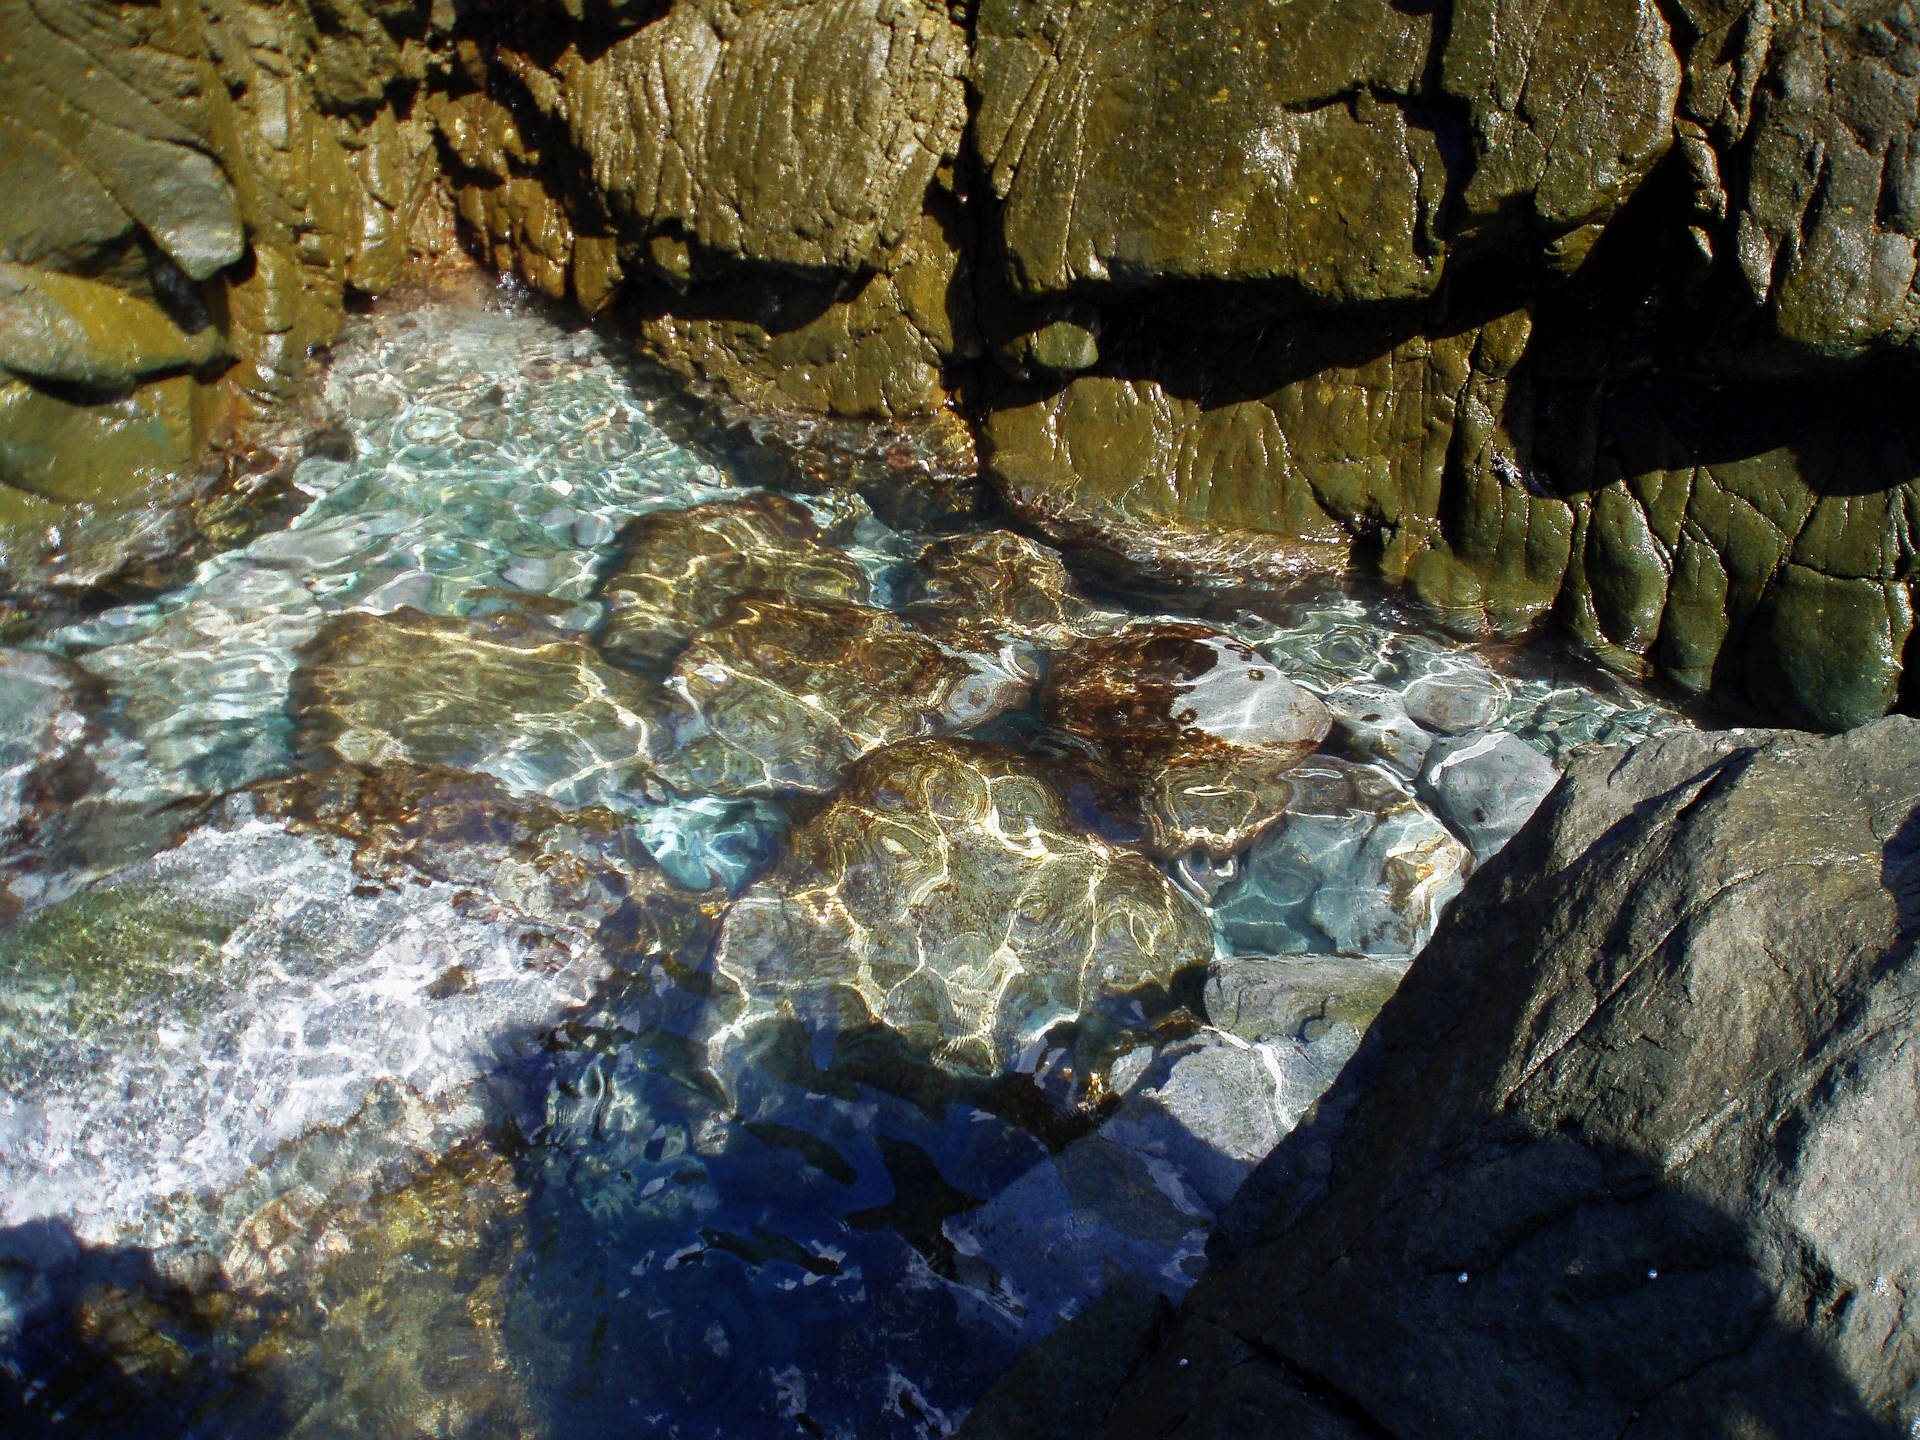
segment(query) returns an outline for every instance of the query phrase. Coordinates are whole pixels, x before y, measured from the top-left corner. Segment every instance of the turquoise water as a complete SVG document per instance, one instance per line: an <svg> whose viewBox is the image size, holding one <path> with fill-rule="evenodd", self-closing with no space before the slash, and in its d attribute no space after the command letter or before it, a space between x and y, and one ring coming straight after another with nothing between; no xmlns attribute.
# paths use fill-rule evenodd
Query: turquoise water
<svg viewBox="0 0 1920 1440"><path fill-rule="evenodd" d="M1460 884L1499 842L1468 810L1529 805L1566 752L1683 723L1663 706L1541 651L1478 651L1333 578L1202 605L1207 620L1332 708L1336 731L1290 774L1283 812L1234 855L1143 855L1142 834L1036 709L1036 686L1060 653L1164 609L1165 598L1100 591L1046 633L983 610L909 622L815 607L793 632L706 621L665 681L609 662L601 590L636 516L750 496L778 459L715 441L617 340L508 300L386 309L354 321L330 361L320 405L335 429L294 473L305 508L153 600L109 609L0 658L0 1351L22 1425L76 1433L223 1435L946 1435L1013 1355L1128 1270L1180 1295L1233 1185L1329 1082ZM870 607L898 616L927 597L915 560L932 536L889 527L857 492L797 496L820 545L859 572ZM1086 977L1037 999L997 976L1056 954L1114 955L1099 926L1129 914L1141 984ZM933 749L911 787L857 791L888 741L973 736L997 750ZM336 804L298 787L346 759L400 768ZM852 955L869 994L888 963L920 968L864 1017L830 972ZM1008 753L1013 770L950 813L981 755ZM769 653L770 634L830 637L820 657ZM702 759L721 743L756 760L745 780ZM908 646L919 690L878 695ZM354 615L386 616L359 650L340 641ZM796 870L835 833L853 857ZM1480 789L1446 789L1443 751Z"/></svg>

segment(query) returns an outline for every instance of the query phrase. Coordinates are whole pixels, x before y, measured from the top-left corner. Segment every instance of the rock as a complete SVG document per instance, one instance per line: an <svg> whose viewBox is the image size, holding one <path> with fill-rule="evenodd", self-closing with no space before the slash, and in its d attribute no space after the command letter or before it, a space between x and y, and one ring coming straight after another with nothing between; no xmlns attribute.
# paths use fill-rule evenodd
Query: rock
<svg viewBox="0 0 1920 1440"><path fill-rule="evenodd" d="M1097 1424L1140 1353L1173 1311L1159 1290L1138 1276L1122 1273L1060 1332L1068 1343L1059 1346L1051 1336L1027 1348L983 1401L969 1413L956 1434L958 1440L1057 1440L1086 1433Z"/></svg>
<svg viewBox="0 0 1920 1440"><path fill-rule="evenodd" d="M1418 954L1473 864L1468 851L1433 814L1383 772L1326 758L1318 758L1293 772L1295 795L1280 824L1266 833L1241 860L1238 871L1215 891L1214 910L1223 941L1238 954L1268 955L1333 953L1392 958Z"/></svg>
<svg viewBox="0 0 1920 1440"><path fill-rule="evenodd" d="M572 51L556 69L569 137L587 162L615 217L636 234L680 234L707 251L799 270L859 272L897 243L915 217L939 166L956 154L966 111L960 75L966 61L966 36L944 8L915 0L859 0L829 4L787 0L735 14L711 0L680 0L657 19L599 53Z"/></svg>
<svg viewBox="0 0 1920 1440"><path fill-rule="evenodd" d="M120 390L153 373L194 368L225 357L225 337L210 323L189 336L157 305L131 297L105 284L0 261L0 365L22 377L104 391Z"/></svg>
<svg viewBox="0 0 1920 1440"><path fill-rule="evenodd" d="M1580 756L1534 827L1471 885L1314 1116L1282 1143L1241 1196L1258 1213L1109 1412L1107 1435L1214 1435L1218 1387L1249 1369L1276 1385L1306 1374L1370 1435L1568 1437L1722 1434L1732 1418L1753 1435L1903 1435L1919 1417L1920 1353L1912 1343L1908 1299L1920 1286L1920 1184L1909 1139L1920 1118L1920 1078L1913 1064L1920 725L1901 717L1829 740L1790 732L1674 733L1632 749Z"/></svg>
<svg viewBox="0 0 1920 1440"><path fill-rule="evenodd" d="M1209 1022L1246 1041L1315 1041L1340 1024L1362 1034L1403 979L1409 962L1402 959L1373 959L1345 956L1292 955L1277 957L1232 957L1214 961L1205 986L1205 1008Z"/></svg>
<svg viewBox="0 0 1920 1440"><path fill-rule="evenodd" d="M199 815L179 844L103 878L0 933L0 1054L10 1072L36 1075L33 1092L0 1094L0 1122L10 1139L0 1156L0 1225L57 1216L89 1243L190 1243L218 1257L249 1216L222 1212L218 1202L282 1147L318 1133L322 1155L365 1107L389 1101L382 1162L395 1171L478 1127L484 1118L474 1090L528 1051L621 963L637 970L674 953L706 924L700 899L669 883L619 816L516 802L492 780L407 767L335 770L240 792ZM629 952L609 954L604 922L624 912Z"/></svg>
<svg viewBox="0 0 1920 1440"><path fill-rule="evenodd" d="M1433 739L1408 713L1401 694L1384 685L1360 682L1330 692L1323 698L1333 719L1333 732L1358 759L1382 762L1409 779L1418 777Z"/></svg>
<svg viewBox="0 0 1920 1440"><path fill-rule="evenodd" d="M1517 833L1559 780L1559 768L1516 735L1501 733L1437 742L1430 750L1419 783L1419 792L1472 848L1476 860L1486 861Z"/></svg>
<svg viewBox="0 0 1920 1440"><path fill-rule="evenodd" d="M658 685L606 664L586 641L527 617L508 615L485 621L433 616L405 608L381 617L353 611L330 620L302 653L302 664L292 681L299 752L323 760L374 763L404 762L483 771L520 790L548 795L562 803L587 803L636 793L673 740L674 703Z"/></svg>
<svg viewBox="0 0 1920 1440"><path fill-rule="evenodd" d="M1118 1111L1100 1131L1109 1140L1161 1165L1198 1199L1205 1213L1218 1214L1253 1164L1265 1157L1298 1116L1283 1108L1278 1094L1279 1066L1268 1062L1267 1051L1231 1036L1205 1031L1195 1038L1173 1044L1160 1052L1127 1092Z"/></svg>
<svg viewBox="0 0 1920 1440"><path fill-rule="evenodd" d="M660 777L681 790L733 796L774 793L826 794L837 788L849 764L870 751L898 741L966 730L1022 702L1032 682L993 656L951 647L900 615L871 607L792 601L759 593L736 601L713 628L702 632L677 660L668 686L691 707L691 718L679 729L677 748L655 764Z"/></svg>
<svg viewBox="0 0 1920 1440"><path fill-rule="evenodd" d="M1211 1223L1247 1175L1332 1081L1359 1038L1346 1026L1313 1045L1255 1045L1209 1030L1148 1053L1108 1123L1033 1168L979 1209L946 1222L947 1233L972 1266L991 1268L996 1288L1023 1311L1031 1333L1087 1307L1117 1275L1136 1275L1169 1299L1180 1299L1198 1274L1199 1248Z"/></svg>
<svg viewBox="0 0 1920 1440"><path fill-rule="evenodd" d="M1504 698L1492 674L1476 666L1456 664L1445 669L1416 676L1402 691L1406 714L1425 729L1444 735L1458 735L1486 728L1497 718Z"/></svg>
<svg viewBox="0 0 1920 1440"><path fill-rule="evenodd" d="M956 624L980 626L998 635L1051 649L1112 629L1111 623L1083 598L1057 552L1013 531L993 530L945 538L928 545L918 558L919 578L910 609Z"/></svg>
<svg viewBox="0 0 1920 1440"><path fill-rule="evenodd" d="M0 847L19 840L37 810L60 795L62 770L78 759L90 728L86 676L62 661L31 651L0 649Z"/></svg>
<svg viewBox="0 0 1920 1440"><path fill-rule="evenodd" d="M149 764L182 793L218 793L284 770L291 761L292 719L286 714L298 647L314 640L327 616L301 579L273 566L240 565L212 575L194 594L130 636L81 653L77 663L111 688L120 725L144 746Z"/></svg>
<svg viewBox="0 0 1920 1440"><path fill-rule="evenodd" d="M859 604L869 599L869 583L864 572L847 554L828 544L807 510L796 502L768 492L676 510L655 511L630 523L620 536L625 549L619 565L599 589L608 613L599 637L603 650L622 663L664 668L693 635L718 621L731 601L746 593L764 591L791 597Z"/></svg>
<svg viewBox="0 0 1920 1440"><path fill-rule="evenodd" d="M881 1022L938 1063L962 1072L991 1075L1011 1069L1058 1023L1078 1019L1128 1023L1138 998L1212 955L1212 937L1203 913L1144 858L1074 828L1063 795L1042 763L977 743L923 739L878 750L855 767L838 799L794 832L790 853L773 874L750 887L728 914L717 951L717 969L758 1006L795 1012L816 1029Z"/></svg>
<svg viewBox="0 0 1920 1440"><path fill-rule="evenodd" d="M1155 851L1170 858L1198 848L1219 859L1245 847L1274 821L1293 793L1283 775L1323 741L1332 724L1326 708L1249 647L1201 624L1138 621L1116 635L1088 639L1055 660L1042 695L1043 718L1132 780L1148 820Z"/></svg>

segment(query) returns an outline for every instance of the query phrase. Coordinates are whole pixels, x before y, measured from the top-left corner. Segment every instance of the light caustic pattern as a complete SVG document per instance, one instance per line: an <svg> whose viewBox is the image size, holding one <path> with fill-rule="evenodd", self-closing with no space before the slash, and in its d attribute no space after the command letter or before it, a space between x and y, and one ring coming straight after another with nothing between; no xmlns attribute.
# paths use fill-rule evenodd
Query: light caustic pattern
<svg viewBox="0 0 1920 1440"><path fill-rule="evenodd" d="M433 303L357 319L333 357L322 400L335 429L294 474L309 503L291 522L207 560L179 587L0 654L0 1122L0 1359L51 1395L81 1386L105 1436L188 1404L205 1433L332 1435L944 1435L1014 1353L1129 1269L1178 1296L1233 1185L1328 1083L1474 863L1519 823L1568 749L1680 723L1660 706L1530 653L1474 651L1331 579L1255 604L1212 604L1166 674L1098 668L1174 632L1155 600L1083 594L1057 553L1004 528L932 537L888 528L855 492L781 498L752 488L741 455L703 443L663 386L612 341L523 308ZM131 1246L157 1274L191 1282L189 1314L94 1283L80 1244ZM61 1349L63 1294L118 1314L106 1353ZM1092 709L1076 718L1049 674L1072 674ZM264 1310L214 1303L230 1291L274 1297Z"/></svg>

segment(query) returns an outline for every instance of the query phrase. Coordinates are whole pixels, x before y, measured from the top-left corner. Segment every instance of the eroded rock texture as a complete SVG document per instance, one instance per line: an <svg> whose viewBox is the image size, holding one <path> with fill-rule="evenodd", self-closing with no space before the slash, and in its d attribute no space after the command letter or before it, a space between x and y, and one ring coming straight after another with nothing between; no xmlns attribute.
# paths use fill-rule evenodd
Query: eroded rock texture
<svg viewBox="0 0 1920 1440"><path fill-rule="evenodd" d="M956 455L973 416L993 480L1025 519L1130 565L1241 578L1350 560L1370 565L1460 626L1508 633L1563 623L1615 668L1805 724L1842 729L1898 703L1913 621L1914 406L1920 29L1906 0L1844 0L1822 7L1741 0L1226 0L1213 6L990 0L971 11L920 0L677 0L670 4L430 5L424 0L171 0L155 5L8 0L9 65L0 90L0 176L50 203L16 208L0 236L0 520L54 522L80 501L127 499L188 464L232 409L286 394L311 348L333 334L347 289L377 293L457 218L471 249L542 294L629 315L652 352L726 406L920 427Z"/></svg>
<svg viewBox="0 0 1920 1440"><path fill-rule="evenodd" d="M0 74L0 178L13 198L0 231L0 524L58 523L72 503L129 500L193 464L201 447L232 418L288 395L304 374L309 350L336 333L347 287L377 293L396 283L437 167L431 136L405 98L428 76L431 23L427 4L361 5L355 0L270 5L246 0L128 4L11 0L0 12L8 53ZM427 225L415 239L425 249L445 242Z"/></svg>
<svg viewBox="0 0 1920 1440"><path fill-rule="evenodd" d="M1280 1145L1237 1200L1222 1267L1203 1281L1092 1434L1215 1436L1229 1417L1324 1436L1887 1436L1915 1424L1920 1371L1909 1317L1920 1264L1913 1130L1920 1117L1914 1019L1920 725L1894 718L1832 740L1785 732L1686 733L1578 760L1546 811L1461 898L1315 1113Z"/></svg>
<svg viewBox="0 0 1920 1440"><path fill-rule="evenodd" d="M675 704L659 685L609 665L585 641L532 620L509 615L493 622L439 617L404 608L386 616L350 611L328 622L304 651L302 668L293 675L301 750L315 757L362 764L403 762L480 771L579 803L605 800L645 785L650 765L672 745ZM529 727L530 716L543 717L542 726Z"/></svg>
<svg viewBox="0 0 1920 1440"><path fill-rule="evenodd" d="M977 743L923 740L879 750L855 769L838 799L794 834L790 855L772 875L751 887L728 913L717 951L717 968L754 1002L789 1010L825 1030L883 1023L939 1062L962 1072L990 1075L1012 1068L1054 1025L1107 1009L1124 1020L1133 993L1166 985L1178 971L1211 958L1213 941L1204 914L1142 855L1118 848L1075 825L1066 796L1042 763Z"/></svg>
<svg viewBox="0 0 1920 1440"><path fill-rule="evenodd" d="M680 746L655 768L665 780L686 790L734 796L773 793L828 794L837 788L851 762L893 742L962 731L987 721L1024 700L1032 678L1003 664L996 655L941 642L906 618L874 607L791 602L776 596L752 595L738 601L681 655L668 684L688 703L693 716L680 730Z"/></svg>

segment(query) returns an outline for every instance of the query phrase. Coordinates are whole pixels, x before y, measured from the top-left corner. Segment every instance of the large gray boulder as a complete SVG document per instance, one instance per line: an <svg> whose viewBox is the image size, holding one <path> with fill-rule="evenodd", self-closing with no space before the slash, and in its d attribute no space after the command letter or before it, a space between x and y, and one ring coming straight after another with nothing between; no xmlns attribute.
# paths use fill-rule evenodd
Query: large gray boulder
<svg viewBox="0 0 1920 1440"><path fill-rule="evenodd" d="M1905 1436L1920 1428L1920 1342L1910 1316L1920 1289L1920 958L1920 723L1896 717L1834 739L1787 732L1684 733L1580 759L1529 828L1467 889L1332 1090L1243 1187L1215 1245L1218 1262L1115 1397L1104 1435L1287 1435L1400 1437Z"/></svg>

